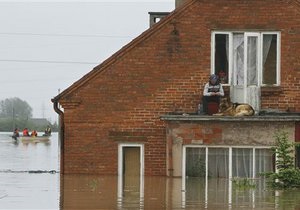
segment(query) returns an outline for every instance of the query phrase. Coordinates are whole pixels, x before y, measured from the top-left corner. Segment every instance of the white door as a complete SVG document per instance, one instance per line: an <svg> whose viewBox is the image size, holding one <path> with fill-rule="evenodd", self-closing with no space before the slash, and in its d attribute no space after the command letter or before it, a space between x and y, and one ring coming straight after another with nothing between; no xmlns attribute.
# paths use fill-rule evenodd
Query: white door
<svg viewBox="0 0 300 210"><path fill-rule="evenodd" d="M256 112L260 110L260 89L259 67L260 57L259 53L260 45L260 38L259 33L237 33L233 35L233 86L231 86L231 101L239 103L248 103L254 108Z"/></svg>

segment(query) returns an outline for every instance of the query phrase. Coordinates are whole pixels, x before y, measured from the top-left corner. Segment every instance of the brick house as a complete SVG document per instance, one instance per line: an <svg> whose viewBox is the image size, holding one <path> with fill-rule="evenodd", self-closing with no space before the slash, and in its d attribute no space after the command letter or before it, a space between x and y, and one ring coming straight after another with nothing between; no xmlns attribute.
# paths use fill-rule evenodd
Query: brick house
<svg viewBox="0 0 300 210"><path fill-rule="evenodd" d="M237 0L189 0L176 2L178 7L162 19L61 93L52 99L56 111L61 117L61 172L67 174L76 173L116 175L126 173L150 175L177 176L184 175L195 158L207 160L209 170L211 165L221 165L210 171L213 176L254 176L258 172L270 170L274 167L270 148L274 143L273 134L279 130L285 130L291 140L299 141L300 137L300 54L300 2L296 0L253 0L249 1ZM196 115L203 88L211 73L222 73L226 75L223 81L225 92L233 101L250 103L258 113L264 110L271 110L281 114L236 118ZM241 160L248 162L246 170L238 171Z"/></svg>

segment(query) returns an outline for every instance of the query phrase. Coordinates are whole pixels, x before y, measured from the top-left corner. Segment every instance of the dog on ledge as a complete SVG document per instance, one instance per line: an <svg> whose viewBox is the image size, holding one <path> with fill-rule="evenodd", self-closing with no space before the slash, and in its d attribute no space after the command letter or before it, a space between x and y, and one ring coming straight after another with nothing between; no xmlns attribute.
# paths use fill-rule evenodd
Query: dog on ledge
<svg viewBox="0 0 300 210"><path fill-rule="evenodd" d="M215 116L251 116L255 114L255 109L254 111L253 107L248 104L232 103L229 98L225 97L220 100L219 109L218 113L212 114Z"/></svg>

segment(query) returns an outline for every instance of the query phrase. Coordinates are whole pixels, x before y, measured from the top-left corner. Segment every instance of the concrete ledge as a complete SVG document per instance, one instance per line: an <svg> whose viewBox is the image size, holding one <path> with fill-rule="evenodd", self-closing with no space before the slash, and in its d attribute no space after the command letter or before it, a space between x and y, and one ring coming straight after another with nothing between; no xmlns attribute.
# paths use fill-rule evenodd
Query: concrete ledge
<svg viewBox="0 0 300 210"><path fill-rule="evenodd" d="M194 114L168 115L162 115L159 119L166 121L230 121L228 122L235 121L243 121L250 122L261 121L288 122L293 122L300 121L300 114L296 113L298 114L292 115L291 114L285 115L266 115L262 116L258 115L253 116L241 117L221 116L198 115Z"/></svg>

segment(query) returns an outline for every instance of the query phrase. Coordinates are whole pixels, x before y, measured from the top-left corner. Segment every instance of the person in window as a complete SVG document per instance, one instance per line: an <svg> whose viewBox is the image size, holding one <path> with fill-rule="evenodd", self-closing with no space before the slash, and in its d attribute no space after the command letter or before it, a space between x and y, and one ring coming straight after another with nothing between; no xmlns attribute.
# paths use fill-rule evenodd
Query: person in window
<svg viewBox="0 0 300 210"><path fill-rule="evenodd" d="M218 74L219 78L221 84L225 84L228 83L227 80L227 76L224 70L220 70Z"/></svg>
<svg viewBox="0 0 300 210"><path fill-rule="evenodd" d="M219 81L218 76L214 74L212 74L209 79L209 82L205 84L204 88L202 101L203 109L203 113L206 114L208 113L208 103L211 102L215 102L219 104L220 103L220 99L223 95L224 97L224 91L222 86L220 82Z"/></svg>

